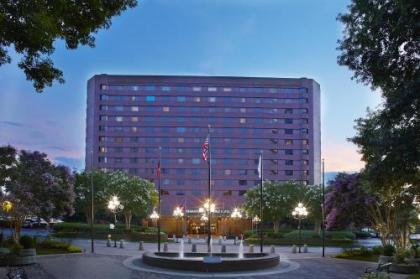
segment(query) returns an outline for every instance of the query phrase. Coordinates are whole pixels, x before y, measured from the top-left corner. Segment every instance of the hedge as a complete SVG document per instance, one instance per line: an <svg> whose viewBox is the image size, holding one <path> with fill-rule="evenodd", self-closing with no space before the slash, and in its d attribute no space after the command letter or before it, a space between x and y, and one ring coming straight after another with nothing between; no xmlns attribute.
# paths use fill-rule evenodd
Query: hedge
<svg viewBox="0 0 420 279"><path fill-rule="evenodd" d="M267 245L294 245L292 244L298 245L299 243L299 239L297 238L264 238L264 244ZM326 239L325 244L328 246L349 247L353 244L353 240L349 239ZM318 238L302 238L302 243L311 246L321 246L322 244L322 239ZM258 238L249 238L244 241L248 244L258 244L260 243L260 239Z"/></svg>
<svg viewBox="0 0 420 279"><path fill-rule="evenodd" d="M124 233L116 232L106 232L94 232L94 239L107 239L110 233L112 239L123 239L131 241L140 241L153 242L157 241L157 233L151 232L128 232ZM57 232L50 235L57 238L91 238L90 232ZM166 233L161 232L161 241L169 241Z"/></svg>

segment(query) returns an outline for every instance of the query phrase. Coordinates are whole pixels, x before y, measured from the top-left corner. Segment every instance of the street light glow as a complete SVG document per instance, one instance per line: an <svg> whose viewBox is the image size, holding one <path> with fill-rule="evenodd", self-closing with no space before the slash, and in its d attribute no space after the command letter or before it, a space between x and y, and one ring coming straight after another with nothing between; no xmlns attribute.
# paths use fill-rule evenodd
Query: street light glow
<svg viewBox="0 0 420 279"><path fill-rule="evenodd" d="M306 207L305 208L301 202L299 202L297 207L292 211L292 216L299 219L305 218L308 214Z"/></svg>
<svg viewBox="0 0 420 279"><path fill-rule="evenodd" d="M184 215L184 213L181 207L177 206L174 210L173 212L173 216L176 217L183 217Z"/></svg>
<svg viewBox="0 0 420 279"><path fill-rule="evenodd" d="M155 221L159 219L160 218L159 214L155 211L155 208L149 217L153 220L151 221Z"/></svg>
<svg viewBox="0 0 420 279"><path fill-rule="evenodd" d="M242 214L241 213L238 209L239 208L234 208L233 212L231 214L231 218L242 218Z"/></svg>

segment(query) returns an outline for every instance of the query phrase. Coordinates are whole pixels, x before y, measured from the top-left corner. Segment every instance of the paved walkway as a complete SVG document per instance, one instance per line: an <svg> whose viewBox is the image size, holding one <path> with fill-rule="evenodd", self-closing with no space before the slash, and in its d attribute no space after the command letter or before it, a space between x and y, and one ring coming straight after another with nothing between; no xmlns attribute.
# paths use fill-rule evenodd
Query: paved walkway
<svg viewBox="0 0 420 279"><path fill-rule="evenodd" d="M109 279L114 278L121 279L125 278L130 279L168 279L195 278L194 276L178 275L160 274L158 269L148 267L139 262L139 266L148 269L148 271L130 269L122 263L129 258L135 256L141 256L142 252L138 250L138 243L127 243L124 249L110 247L106 247L106 241L95 241L95 254L86 253L80 254L58 255L38 256L38 264L24 268L30 279L97 279ZM293 279L297 278L304 279L314 278L325 279L346 279L359 278L363 273L366 267L372 267L376 264L365 262L335 259L331 257L341 249L335 248L327 248L327 258L321 257L319 248L310 248L309 253L295 254L291 254L291 247L276 247L276 251L280 254L282 265L279 269L283 267L287 267L287 262L292 263L296 267L285 273L280 273L260 276L254 272L247 273L247 276L229 276L224 278L249 279ZM87 240L72 240L73 243L82 247L88 251L91 243ZM227 246L228 251L237 251L239 248L228 241ZM144 245L146 250L156 250L156 244L150 243ZM178 244L173 243L169 245L169 251L178 251ZM6 278L6 268L0 268L0 278ZM206 247L203 241L199 241L199 251L205 251ZM185 244L185 251L189 251L192 247L188 244ZM220 251L220 246L215 244L214 251ZM393 276L393 278L404 278L407 276ZM265 251L269 251L269 247L265 247ZM244 249L245 253L249 247L245 247ZM209 278L215 277L209 274Z"/></svg>

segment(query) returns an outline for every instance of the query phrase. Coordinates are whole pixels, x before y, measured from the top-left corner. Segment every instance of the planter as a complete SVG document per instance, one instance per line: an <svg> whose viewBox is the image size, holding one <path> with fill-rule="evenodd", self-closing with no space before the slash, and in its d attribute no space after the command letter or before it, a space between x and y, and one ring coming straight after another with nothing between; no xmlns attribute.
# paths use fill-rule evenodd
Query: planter
<svg viewBox="0 0 420 279"><path fill-rule="evenodd" d="M394 263L390 266L389 271L393 273L412 274L417 273L419 272L419 268L417 264L400 264Z"/></svg>

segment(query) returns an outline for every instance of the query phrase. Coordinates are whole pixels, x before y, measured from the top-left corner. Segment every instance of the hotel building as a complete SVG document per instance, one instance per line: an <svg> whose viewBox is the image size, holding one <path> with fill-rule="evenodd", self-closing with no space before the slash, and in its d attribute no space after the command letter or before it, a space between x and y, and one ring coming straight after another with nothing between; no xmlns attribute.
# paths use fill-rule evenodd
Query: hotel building
<svg viewBox="0 0 420 279"><path fill-rule="evenodd" d="M161 175L162 215L171 215L175 206L180 205L192 216L207 197L208 173L207 164L202 157L202 146L211 124L212 186L212 196L220 215L228 214L233 207L240 205L247 189L259 185L257 166L260 150L264 153L263 167L265 180L284 181L292 180L310 184L320 184L320 87L316 81L306 78L217 77L205 76L124 76L103 74L94 76L88 81L87 94L86 169L122 170L157 183L157 163L161 146ZM188 230L199 227L196 223L186 225Z"/></svg>

